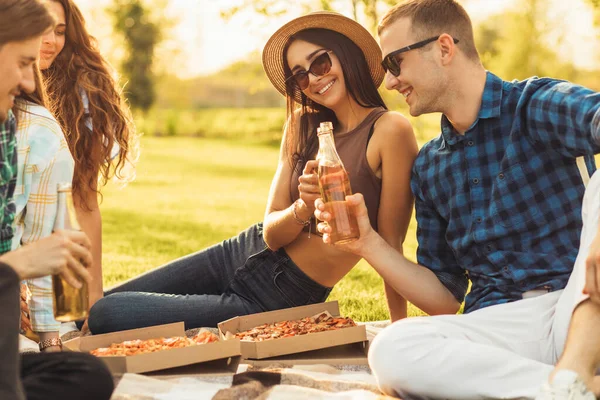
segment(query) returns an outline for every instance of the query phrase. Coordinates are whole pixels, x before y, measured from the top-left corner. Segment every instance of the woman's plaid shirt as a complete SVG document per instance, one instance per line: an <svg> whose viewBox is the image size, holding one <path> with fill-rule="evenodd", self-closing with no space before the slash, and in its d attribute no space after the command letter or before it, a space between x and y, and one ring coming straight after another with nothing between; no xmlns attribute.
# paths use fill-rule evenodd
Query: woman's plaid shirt
<svg viewBox="0 0 600 400"><path fill-rule="evenodd" d="M542 288L552 291L564 288L570 275L577 255L582 224L581 211L584 187L576 161L576 157L585 156L590 175L595 169L593 155L600 152L600 94L568 82L534 78L519 82L506 82L488 72L478 119L462 136L457 133L446 117L442 117L442 134L423 147L414 164L411 186L416 199L417 236L419 245L417 256L419 263L431 269L460 302L465 298L469 279L472 283L471 291L466 297L465 311L521 299L524 291Z"/></svg>
<svg viewBox="0 0 600 400"><path fill-rule="evenodd" d="M0 254L10 251L13 234L13 222L15 214L15 205L13 195L16 183L17 173L17 163L16 140L16 124L14 116L9 110L8 118L4 123L0 124Z"/></svg>

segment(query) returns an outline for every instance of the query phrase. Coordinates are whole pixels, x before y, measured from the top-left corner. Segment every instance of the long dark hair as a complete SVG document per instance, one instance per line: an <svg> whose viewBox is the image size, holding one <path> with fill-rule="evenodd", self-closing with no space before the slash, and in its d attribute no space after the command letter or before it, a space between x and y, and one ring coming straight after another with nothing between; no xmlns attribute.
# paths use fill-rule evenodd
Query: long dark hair
<svg viewBox="0 0 600 400"><path fill-rule="evenodd" d="M66 34L64 47L50 67L43 71L48 90L49 107L63 128L69 147L75 161L75 171L73 181L74 196L85 208L90 209L90 205L86 203L86 191L91 190L98 192L97 185L103 186L112 175L124 181L133 179L133 169L129 168L137 160L137 137L129 109L125 103L120 89L111 75L112 70L100 53L95 39L86 30L84 17L72 0L52 0L61 4L65 12ZM114 143L118 144L120 151L114 163L111 159L111 153ZM82 90L89 98L89 116L82 101ZM91 119L91 130L87 119Z"/></svg>
<svg viewBox="0 0 600 400"><path fill-rule="evenodd" d="M339 60L342 68L346 89L350 95L360 106L369 108L380 107L387 108L376 87L371 77L369 68L363 52L355 43L345 36L337 32L320 28L302 30L290 37L282 53L285 78L289 78L292 74L287 61L287 52L292 42L296 40L305 41L333 51ZM292 166L296 166L298 162L303 162L315 157L318 147L318 139L315 131L321 121L332 121L336 126L337 120L335 114L332 110L313 101L301 92L302 101L300 111L299 135L293 134L293 128L296 124L295 119L298 106L294 99L294 93L295 89L293 80L286 80L287 104L287 113L290 124L285 145Z"/></svg>

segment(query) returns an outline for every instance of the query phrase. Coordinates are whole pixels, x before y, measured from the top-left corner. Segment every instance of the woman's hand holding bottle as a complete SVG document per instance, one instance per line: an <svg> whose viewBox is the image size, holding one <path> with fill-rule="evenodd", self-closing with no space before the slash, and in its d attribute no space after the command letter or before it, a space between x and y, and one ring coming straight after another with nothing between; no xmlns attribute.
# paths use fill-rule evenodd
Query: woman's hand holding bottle
<svg viewBox="0 0 600 400"><path fill-rule="evenodd" d="M299 178L299 183L298 187L300 199L305 203L298 208L298 213L300 218L307 220L312 217L315 210L315 200L321 196L319 191L317 170L318 168L318 161L314 160L308 160L304 167L303 173Z"/></svg>

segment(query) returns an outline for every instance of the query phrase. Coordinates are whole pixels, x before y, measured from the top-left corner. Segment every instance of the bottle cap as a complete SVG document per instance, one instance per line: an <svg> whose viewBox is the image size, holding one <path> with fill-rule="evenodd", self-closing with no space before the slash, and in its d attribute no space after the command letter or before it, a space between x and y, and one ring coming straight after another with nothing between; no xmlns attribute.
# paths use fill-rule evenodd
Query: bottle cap
<svg viewBox="0 0 600 400"><path fill-rule="evenodd" d="M317 134L331 133L333 130L333 126L332 122L327 121L325 122L321 122L319 127L317 130Z"/></svg>

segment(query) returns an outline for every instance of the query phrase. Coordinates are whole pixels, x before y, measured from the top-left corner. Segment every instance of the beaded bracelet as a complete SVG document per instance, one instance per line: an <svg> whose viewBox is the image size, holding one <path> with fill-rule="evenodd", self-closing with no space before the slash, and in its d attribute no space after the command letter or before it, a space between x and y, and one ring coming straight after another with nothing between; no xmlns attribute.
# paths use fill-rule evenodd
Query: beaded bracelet
<svg viewBox="0 0 600 400"><path fill-rule="evenodd" d="M299 204L300 199L299 199L294 202L292 212L293 210L293 216L296 222L301 225L305 226L310 225L311 219L311 217L310 217L305 221L304 221L300 218L299 217L297 213L297 208Z"/></svg>
<svg viewBox="0 0 600 400"><path fill-rule="evenodd" d="M312 216L307 219L309 220L304 221L300 218L299 217L297 213L297 207L299 206L299 202L303 200L299 199L293 203L293 207L292 212L293 210L293 216L296 222L297 223L304 226L308 226L308 238L310 239L311 235L312 225Z"/></svg>

